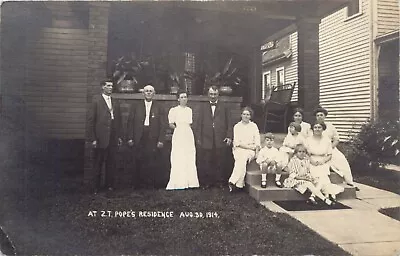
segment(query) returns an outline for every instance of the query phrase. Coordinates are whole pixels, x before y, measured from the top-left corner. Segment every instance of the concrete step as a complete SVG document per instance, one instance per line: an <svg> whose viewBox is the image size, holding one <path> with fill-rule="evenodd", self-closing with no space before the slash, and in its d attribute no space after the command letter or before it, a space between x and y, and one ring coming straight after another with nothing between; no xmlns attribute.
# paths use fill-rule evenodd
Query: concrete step
<svg viewBox="0 0 400 256"><path fill-rule="evenodd" d="M250 171L247 171L246 176L246 184L253 185L261 185L261 171L259 170L254 170ZM336 184L343 184L344 182L343 178L337 174L333 172L332 171L329 177L330 177L331 183ZM267 183L270 184L274 184L275 175L273 174L268 174L267 177ZM280 181L283 182L288 176L288 174L282 174Z"/></svg>
<svg viewBox="0 0 400 256"><path fill-rule="evenodd" d="M255 198L258 202L265 201L273 201L280 200L278 201L293 200L305 200L305 196L301 194L295 190L290 188L279 188L273 185L266 186L268 188L263 188L259 185L247 185L246 187L251 197ZM341 184L344 188L344 192L338 195L337 199L341 200L342 199L351 199L356 198L356 193L355 188L347 185Z"/></svg>

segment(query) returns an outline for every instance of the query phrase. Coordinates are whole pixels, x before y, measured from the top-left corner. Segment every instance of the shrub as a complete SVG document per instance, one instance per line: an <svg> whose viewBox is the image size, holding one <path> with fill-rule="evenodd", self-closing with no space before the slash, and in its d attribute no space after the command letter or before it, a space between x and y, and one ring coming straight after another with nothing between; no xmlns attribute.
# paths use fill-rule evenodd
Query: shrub
<svg viewBox="0 0 400 256"><path fill-rule="evenodd" d="M343 150L349 161L352 167L370 167L374 168L379 166L383 166L389 164L399 164L398 157L400 153L400 137L399 133L400 129L400 121L378 121L376 122L367 122L361 126L361 129L359 133L350 137L349 142L345 145Z"/></svg>

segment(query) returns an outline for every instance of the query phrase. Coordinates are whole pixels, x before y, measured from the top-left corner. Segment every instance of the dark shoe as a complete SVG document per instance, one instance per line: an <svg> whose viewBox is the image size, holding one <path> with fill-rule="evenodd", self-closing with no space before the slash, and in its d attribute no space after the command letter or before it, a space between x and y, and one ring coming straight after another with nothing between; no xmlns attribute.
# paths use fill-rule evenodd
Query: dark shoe
<svg viewBox="0 0 400 256"><path fill-rule="evenodd" d="M228 186L229 188L229 192L234 192L235 188L235 185L233 183L229 182Z"/></svg>
<svg viewBox="0 0 400 256"><path fill-rule="evenodd" d="M282 188L283 187L281 182L278 180L276 180L275 183L276 186L280 188Z"/></svg>
<svg viewBox="0 0 400 256"><path fill-rule="evenodd" d="M360 189L356 186L355 185L355 190L358 191L360 191Z"/></svg>
<svg viewBox="0 0 400 256"><path fill-rule="evenodd" d="M261 181L261 188L266 188L267 186L267 181L265 180L266 181Z"/></svg>
<svg viewBox="0 0 400 256"><path fill-rule="evenodd" d="M336 204L337 201L336 196L332 195L329 195L329 199L332 201L332 205Z"/></svg>

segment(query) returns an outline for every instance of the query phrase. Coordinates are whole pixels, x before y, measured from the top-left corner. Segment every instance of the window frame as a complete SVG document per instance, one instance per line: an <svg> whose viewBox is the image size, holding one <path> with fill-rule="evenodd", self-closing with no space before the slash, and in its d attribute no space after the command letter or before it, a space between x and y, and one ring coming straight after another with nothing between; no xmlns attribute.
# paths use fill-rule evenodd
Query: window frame
<svg viewBox="0 0 400 256"><path fill-rule="evenodd" d="M285 67L283 66L279 67L277 67L276 70L275 74L276 76L276 86L283 85L285 84ZM279 84L278 74L281 70L283 74L282 77L283 75L283 83L281 84Z"/></svg>
<svg viewBox="0 0 400 256"><path fill-rule="evenodd" d="M262 90L261 92L262 100L265 100L266 98L267 85L269 85L270 89L272 89L272 83L271 70L270 70L263 72L262 77ZM268 78L267 82L269 82L269 84L265 84L266 80L265 76L268 75L269 75L269 80Z"/></svg>
<svg viewBox="0 0 400 256"><path fill-rule="evenodd" d="M351 0L354 1L358 1L358 11L351 14L349 14L350 9L349 6L350 5L347 5L346 10L347 17L346 21L348 20L359 16L362 15L362 0Z"/></svg>

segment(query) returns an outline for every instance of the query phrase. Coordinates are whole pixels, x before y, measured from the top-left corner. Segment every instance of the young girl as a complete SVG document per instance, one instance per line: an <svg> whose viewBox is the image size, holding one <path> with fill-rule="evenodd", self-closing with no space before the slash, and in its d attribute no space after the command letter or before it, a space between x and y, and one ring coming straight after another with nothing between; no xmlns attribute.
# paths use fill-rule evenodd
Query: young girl
<svg viewBox="0 0 400 256"><path fill-rule="evenodd" d="M278 151L282 152L283 158L283 167L285 167L288 163L291 157L293 156L296 145L305 143L305 139L301 133L302 129L301 125L295 122L291 122L289 125L289 132L285 138L282 147Z"/></svg>
<svg viewBox="0 0 400 256"><path fill-rule="evenodd" d="M276 174L275 179L275 184L279 187L283 187L280 181L282 168L281 164L282 160L281 154L277 148L273 147L274 137L273 133L266 133L264 141L265 145L260 151L258 156L256 160L257 164L259 164L261 172L262 172L261 177L261 187L266 189L267 183L267 174L269 173Z"/></svg>
<svg viewBox="0 0 400 256"><path fill-rule="evenodd" d="M332 205L332 201L328 198L323 195L318 185L318 179L313 177L310 172L310 161L307 155L307 151L304 145L299 144L295 146L294 155L289 162L287 166L287 169L289 173L289 178L285 179L283 183L284 187L289 188L293 188L302 194L303 194L308 190L312 193L308 200L311 204L316 204L315 195L328 205Z"/></svg>

